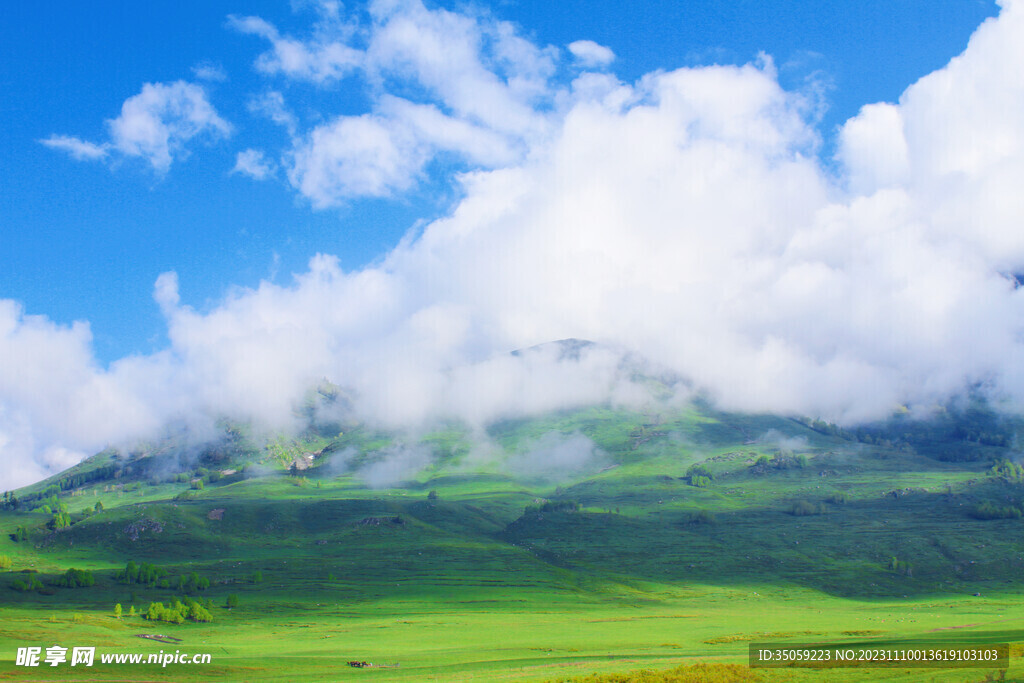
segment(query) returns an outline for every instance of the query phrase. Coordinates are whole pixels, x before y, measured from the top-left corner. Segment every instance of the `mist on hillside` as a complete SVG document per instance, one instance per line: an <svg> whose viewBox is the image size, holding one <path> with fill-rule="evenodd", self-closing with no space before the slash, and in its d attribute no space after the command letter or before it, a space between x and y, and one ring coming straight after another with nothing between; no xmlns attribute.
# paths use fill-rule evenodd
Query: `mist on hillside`
<svg viewBox="0 0 1024 683"><path fill-rule="evenodd" d="M171 422L205 434L221 418L249 422L270 433L302 428L309 391L325 380L340 388L346 399L315 406L323 419L345 418L412 433L437 420L457 419L478 430L497 420L594 403L639 407L658 401L684 401L697 390L724 409L807 415L846 425L885 417L901 406L928 408L972 387L1011 409L1024 397L1024 294L1018 285L1024 266L1024 194L1024 81L1010 65L1024 62L1024 4L1005 1L1000 16L981 25L963 54L907 88L897 103L868 104L839 130L836 159L821 159L822 139L811 94L781 88L769 57L744 66L707 66L652 73L628 84L606 69L582 70L568 86L557 85L538 67L529 83L495 71L479 40L470 69L510 104L501 120L462 110L438 79L420 85L492 135L458 143L472 168L456 177L460 196L446 216L416 228L377 263L346 273L331 254L318 254L288 283L239 288L202 311L181 300L175 272L159 275L152 294L166 321L169 345L157 353L125 357L103 368L93 356L89 324L61 325L0 300L0 475L13 484L27 484L109 445L126 446L162 433ZM343 202L344 179L311 162L290 179L316 206ZM368 481L386 485L423 459L413 451L395 451L363 473ZM384 125L412 125L411 114L386 92L379 99ZM437 14L411 2L400 18L434 31ZM543 66L553 55L517 35L521 52ZM485 31L478 18L458 15L465 31ZM312 134L295 153L316 160ZM437 140L419 150L425 160L445 147ZM593 341L570 348L548 343L562 338ZM383 196L408 180L403 175L381 189ZM342 170L376 162L348 158Z"/></svg>

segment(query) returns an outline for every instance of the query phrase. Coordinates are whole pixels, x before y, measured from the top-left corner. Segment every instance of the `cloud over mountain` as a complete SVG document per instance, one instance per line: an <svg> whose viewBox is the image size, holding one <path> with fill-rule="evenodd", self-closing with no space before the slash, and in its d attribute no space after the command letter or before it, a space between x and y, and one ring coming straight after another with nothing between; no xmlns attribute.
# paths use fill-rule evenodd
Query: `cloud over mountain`
<svg viewBox="0 0 1024 683"><path fill-rule="evenodd" d="M0 308L0 356L17 359L0 370L0 430L5 474L25 482L59 459L143 434L172 419L196 420L223 414L287 429L306 390L323 377L352 390L358 417L394 427L454 416L479 424L504 416L606 399L636 405L645 396L623 373L615 349L629 349L694 381L727 408L795 412L846 422L883 417L901 403L926 405L979 383L1012 402L1024 399L1024 300L1013 274L1024 270L1021 187L1024 178L1024 80L1011 65L1024 63L1024 5L1006 2L999 17L981 25L963 54L906 89L898 102L866 105L839 133L837 165L822 162L814 122L818 103L780 87L770 59L743 66L708 66L653 73L627 84L608 72L584 71L569 81L554 80L558 51L527 42L508 24L405 2L376 2L370 7L370 38L353 54L333 46L359 35L329 11L307 39L287 37L259 18L233 19L233 26L272 43L255 65L269 76L325 83L363 69L383 75L368 112L317 122L281 153L288 181L315 206L331 206L354 196L393 196L412 186L438 155L457 155L461 197L446 216L419 228L371 267L344 273L333 256L318 254L290 284L236 290L205 313L180 303L175 275L160 276L155 295L167 320L170 346L158 354L122 359L104 370L93 361L87 324L64 327L24 314L10 301ZM192 134L223 131L207 111L180 133L112 125L111 144L164 168ZM569 336L602 342L571 364L546 354L508 356L507 351ZM85 142L56 138L47 143L83 157L103 156ZM415 99L388 92L389 77L418 85ZM587 45L578 58L603 67L608 61ZM288 112L279 93L272 111Z"/></svg>

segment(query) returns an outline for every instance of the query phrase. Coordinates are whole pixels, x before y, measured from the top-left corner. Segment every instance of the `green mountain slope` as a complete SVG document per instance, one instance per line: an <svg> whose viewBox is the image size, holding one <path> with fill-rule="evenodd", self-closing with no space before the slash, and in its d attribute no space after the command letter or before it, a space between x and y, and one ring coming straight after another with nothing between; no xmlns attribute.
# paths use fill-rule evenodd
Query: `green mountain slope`
<svg viewBox="0 0 1024 683"><path fill-rule="evenodd" d="M173 437L130 453L104 452L45 482L15 492L0 514L0 602L9 620L0 629L2 652L70 636L114 650L149 652L155 645L135 635L165 632L218 654L203 673L146 669L146 677L292 680L335 668L345 658L403 665L374 673L386 679L496 680L528 680L707 660L738 663L753 639L970 637L1024 640L1019 577L1024 575L1024 486L1014 450L1015 424L984 413L920 423L899 419L854 433L811 421L722 413L700 403L635 412L599 406L501 423L482 435L453 424L415 438L349 424L261 442L242 425L226 425L219 443L187 447ZM178 599L205 606L214 621L160 622L126 614ZM69 568L91 571L93 585L74 588L59 585ZM124 579L128 562L159 568L150 582ZM17 678L14 661L0 661L0 677Z"/></svg>

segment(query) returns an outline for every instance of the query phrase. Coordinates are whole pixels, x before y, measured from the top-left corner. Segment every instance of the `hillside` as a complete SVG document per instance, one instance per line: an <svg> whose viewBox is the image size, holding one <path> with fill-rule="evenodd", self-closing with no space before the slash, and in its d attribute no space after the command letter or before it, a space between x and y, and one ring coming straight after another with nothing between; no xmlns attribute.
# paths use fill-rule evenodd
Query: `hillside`
<svg viewBox="0 0 1024 683"><path fill-rule="evenodd" d="M11 561L0 576L3 650L71 638L117 651L157 651L137 634L165 633L182 639L181 648L213 653L213 664L202 669L202 680L248 678L292 680L330 667L334 678L355 675L337 667L343 659L402 665L374 673L380 680L500 680L533 680L705 661L745 664L746 644L755 640L959 638L1024 642L1019 578L1024 572L1022 469L1013 463L1016 424L978 406L918 423L905 417L854 432L807 420L722 413L701 402L637 412L595 406L493 425L484 436L452 424L415 438L348 423L261 441L244 425L223 425L222 439L188 448L178 436L125 453L106 451L46 481L5 496L0 553ZM185 618L180 625L126 615L177 599L206 608L213 621ZM72 588L57 585L69 568L90 571L93 585ZM179 680L184 669L148 667L145 676ZM126 578L127 563L152 565L152 577ZM18 678L18 668L4 660L0 678Z"/></svg>

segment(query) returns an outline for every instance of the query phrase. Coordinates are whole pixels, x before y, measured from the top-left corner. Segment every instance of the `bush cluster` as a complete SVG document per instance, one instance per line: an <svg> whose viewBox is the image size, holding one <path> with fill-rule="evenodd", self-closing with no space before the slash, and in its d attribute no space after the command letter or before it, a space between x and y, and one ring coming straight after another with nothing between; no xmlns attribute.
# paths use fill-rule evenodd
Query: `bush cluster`
<svg viewBox="0 0 1024 683"><path fill-rule="evenodd" d="M539 505L532 505L525 508L525 514L552 512L576 512L580 510L581 505L578 501L564 500L562 501L546 501Z"/></svg>
<svg viewBox="0 0 1024 683"><path fill-rule="evenodd" d="M133 561L129 561L124 570L115 574L115 579L121 583L128 584L138 583L139 584L152 585L162 578L166 577L168 574L167 570L163 568L150 563L137 564Z"/></svg>
<svg viewBox="0 0 1024 683"><path fill-rule="evenodd" d="M989 501L985 501L970 509L968 513L971 517L981 520L1014 519L1019 519L1024 517L1024 513L1019 507L1011 505L1000 506Z"/></svg>
<svg viewBox="0 0 1024 683"><path fill-rule="evenodd" d="M714 478L712 472L704 465L699 463L690 466L685 475L690 485L701 488L707 487Z"/></svg>
<svg viewBox="0 0 1024 683"><path fill-rule="evenodd" d="M16 580L11 584L11 588L20 592L27 592L33 590L41 590L45 587L43 585L39 580L39 579L33 576L26 581Z"/></svg>
<svg viewBox="0 0 1024 683"><path fill-rule="evenodd" d="M144 616L147 620L160 621L181 624L188 620L199 622L213 622L213 617L208 608L196 601L189 598L182 600L175 598L166 606L161 602L154 602L150 604Z"/></svg>
<svg viewBox="0 0 1024 683"><path fill-rule="evenodd" d="M187 575L180 575L175 579L169 576L169 572L165 569L156 565L148 563L137 564L133 561L129 561L124 570L115 574L115 579L121 583L130 584L137 583L167 589L174 588L184 591L189 594L208 589L211 583L208 578L199 576L194 570Z"/></svg>
<svg viewBox="0 0 1024 683"><path fill-rule="evenodd" d="M996 461L990 470L990 475L1000 477L1006 480L1019 482L1024 481L1024 465L1012 462L1004 458Z"/></svg>
<svg viewBox="0 0 1024 683"><path fill-rule="evenodd" d="M717 520L713 513L707 510L700 510L689 514L688 521L692 524L715 524Z"/></svg>
<svg viewBox="0 0 1024 683"><path fill-rule="evenodd" d="M826 507L822 504L815 504L805 500L794 502L786 511L787 513L794 516L803 516L820 515L826 513Z"/></svg>
<svg viewBox="0 0 1024 683"><path fill-rule="evenodd" d="M95 582L94 577L91 571L69 568L62 576L58 578L57 583L58 586L70 588L87 587L93 586Z"/></svg>

